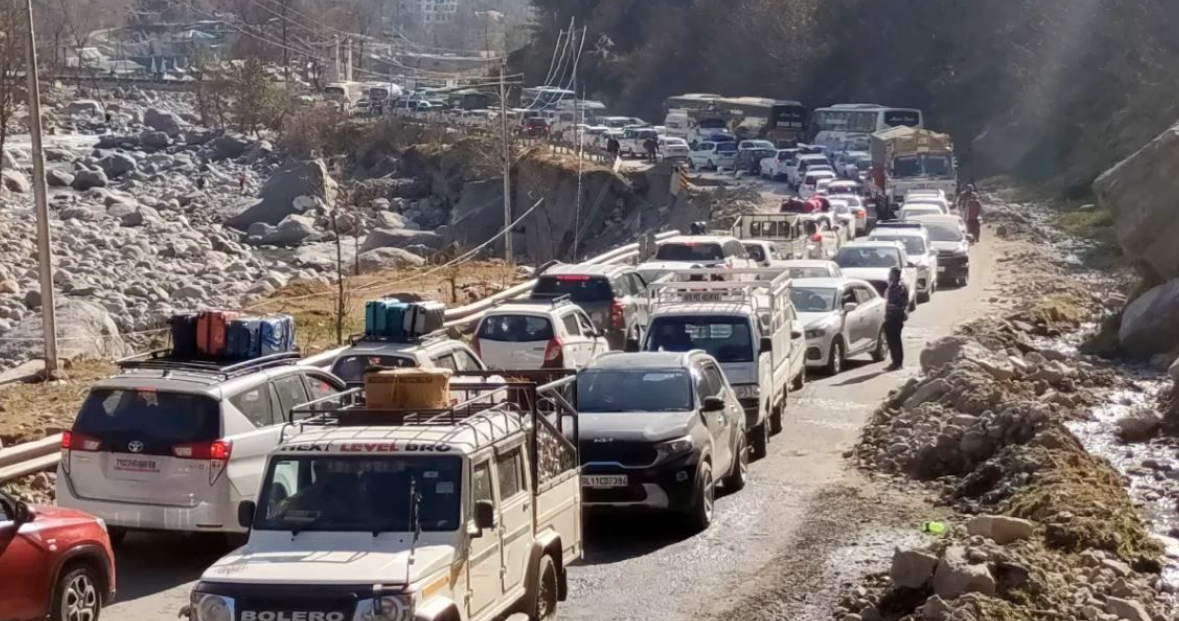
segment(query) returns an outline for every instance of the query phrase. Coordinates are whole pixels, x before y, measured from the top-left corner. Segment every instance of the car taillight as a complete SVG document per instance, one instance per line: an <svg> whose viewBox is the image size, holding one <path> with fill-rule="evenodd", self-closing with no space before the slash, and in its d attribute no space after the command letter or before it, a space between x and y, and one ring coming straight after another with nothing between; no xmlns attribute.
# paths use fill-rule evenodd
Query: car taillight
<svg viewBox="0 0 1179 621"><path fill-rule="evenodd" d="M617 329L620 329L624 327L624 308L620 301L616 300L612 304L611 320L612 326Z"/></svg>
<svg viewBox="0 0 1179 621"><path fill-rule="evenodd" d="M555 337L550 339L546 347L544 355L544 361L542 367L547 368L561 368L564 366L563 353L563 342L559 339Z"/></svg>
<svg viewBox="0 0 1179 621"><path fill-rule="evenodd" d="M215 440L210 442L206 442L174 445L172 449L174 456L182 459L209 460L209 485L214 484L225 470L232 451L232 441Z"/></svg>
<svg viewBox="0 0 1179 621"><path fill-rule="evenodd" d="M475 355L481 358L481 350L480 341L478 337L473 337L470 342L470 346Z"/></svg>
<svg viewBox="0 0 1179 621"><path fill-rule="evenodd" d="M68 431L62 432L61 450L82 451L92 452L97 451L101 448L101 440L81 434Z"/></svg>

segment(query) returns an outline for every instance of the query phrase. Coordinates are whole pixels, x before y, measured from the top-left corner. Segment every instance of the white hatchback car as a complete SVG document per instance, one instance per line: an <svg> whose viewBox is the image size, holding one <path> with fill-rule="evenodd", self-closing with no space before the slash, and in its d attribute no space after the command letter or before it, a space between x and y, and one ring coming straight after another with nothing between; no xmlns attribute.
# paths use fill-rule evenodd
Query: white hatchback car
<svg viewBox="0 0 1179 621"><path fill-rule="evenodd" d="M599 354L610 350L605 333L597 329L587 314L564 295L551 301L506 304L493 308L481 319L470 344L487 366L494 369L515 370L549 368L565 368L580 369Z"/></svg>
<svg viewBox="0 0 1179 621"><path fill-rule="evenodd" d="M884 298L866 281L842 278L796 279L791 290L791 299L800 320L804 325L807 345L806 366L821 368L833 375L840 372L846 359L852 356L867 354L876 362L882 362L887 354L887 344L883 332L886 304Z"/></svg>

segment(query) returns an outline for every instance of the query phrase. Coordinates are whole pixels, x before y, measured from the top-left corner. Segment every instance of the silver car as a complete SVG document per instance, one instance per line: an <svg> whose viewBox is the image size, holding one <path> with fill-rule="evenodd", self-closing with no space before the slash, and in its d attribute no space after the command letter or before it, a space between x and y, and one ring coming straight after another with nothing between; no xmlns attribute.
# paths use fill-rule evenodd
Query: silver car
<svg viewBox="0 0 1179 621"><path fill-rule="evenodd" d="M228 365L173 359L159 353L120 361L120 374L93 385L70 430L65 432L56 483L56 504L93 514L107 521L112 541L118 541L130 530L244 533L237 520L238 503L256 498L267 456L285 435L295 434L290 413L295 406L340 392L345 384L322 369L298 365L298 354L279 354Z"/></svg>
<svg viewBox="0 0 1179 621"><path fill-rule="evenodd" d="M807 345L806 362L808 367L821 368L830 375L838 374L843 368L844 362L850 357L867 354L876 362L882 362L887 355L887 343L883 333L886 303L874 287L865 281L843 278L795 279L791 299L804 326Z"/></svg>

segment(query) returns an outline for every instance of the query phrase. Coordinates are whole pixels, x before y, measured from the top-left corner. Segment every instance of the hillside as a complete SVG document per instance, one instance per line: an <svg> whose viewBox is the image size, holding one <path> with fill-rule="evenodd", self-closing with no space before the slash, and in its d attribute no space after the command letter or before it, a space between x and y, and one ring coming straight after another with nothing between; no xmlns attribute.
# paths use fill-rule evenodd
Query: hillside
<svg viewBox="0 0 1179 621"><path fill-rule="evenodd" d="M557 34L572 18L589 29L578 82L588 96L604 98L612 108L658 118L663 98L688 91L795 98L813 107L837 102L868 101L924 108L931 126L951 132L956 138L970 174L1015 173L1027 180L1080 191L1102 170L1135 150L1179 117L1179 41L1172 35L1179 22L1179 4L1162 0L998 0L983 3L966 0L784 0L536 0L538 26L531 44L513 59L530 76L546 76Z"/></svg>

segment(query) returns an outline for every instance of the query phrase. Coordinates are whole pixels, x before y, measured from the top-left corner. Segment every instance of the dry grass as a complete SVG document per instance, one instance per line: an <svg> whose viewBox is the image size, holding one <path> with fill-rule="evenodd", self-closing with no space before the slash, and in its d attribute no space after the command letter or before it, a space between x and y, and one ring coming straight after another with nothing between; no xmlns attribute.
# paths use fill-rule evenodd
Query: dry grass
<svg viewBox="0 0 1179 621"><path fill-rule="evenodd" d="M472 263L432 272L434 266L403 270L394 270L347 278L344 296L344 338L363 329L365 302L389 295L440 301L452 306L464 305L520 282L516 269L498 261ZM336 346L336 319L338 304L337 285L311 285L299 284L283 288L252 310L264 313L286 313L295 317L297 343L302 351L309 353Z"/></svg>
<svg viewBox="0 0 1179 621"><path fill-rule="evenodd" d="M0 439L5 445L34 440L50 435L70 426L91 385L96 381L113 375L116 369L113 363L107 361L88 360L69 363L65 369L68 379L63 381L31 384L13 384L0 388Z"/></svg>

